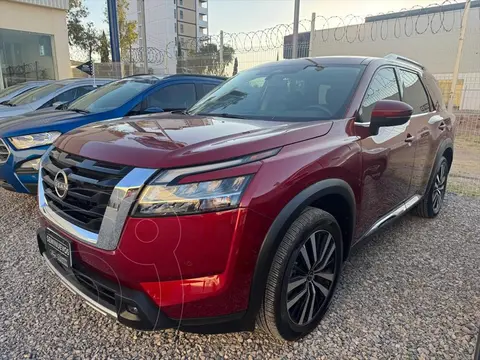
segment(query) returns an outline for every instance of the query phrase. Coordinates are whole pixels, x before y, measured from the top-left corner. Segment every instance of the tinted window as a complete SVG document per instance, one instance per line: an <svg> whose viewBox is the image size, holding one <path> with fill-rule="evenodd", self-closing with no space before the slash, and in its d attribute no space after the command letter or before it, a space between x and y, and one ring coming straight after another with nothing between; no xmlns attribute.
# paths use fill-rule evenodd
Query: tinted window
<svg viewBox="0 0 480 360"><path fill-rule="evenodd" d="M209 84L200 84L198 85L199 93L199 98L202 98L207 94L217 87L217 85Z"/></svg>
<svg viewBox="0 0 480 360"><path fill-rule="evenodd" d="M71 103L67 109L77 109L94 113L103 112L115 109L121 106L159 81L139 78L130 78L126 79L109 83L87 94Z"/></svg>
<svg viewBox="0 0 480 360"><path fill-rule="evenodd" d="M53 102L69 102L73 100L77 97L77 88L76 88L65 91L54 98Z"/></svg>
<svg viewBox="0 0 480 360"><path fill-rule="evenodd" d="M364 67L360 65L343 66L339 65L331 66L323 66L306 62L282 63L245 71L221 85L201 100L188 111L194 114L218 115L280 121L300 121L333 119L343 117L353 92Z"/></svg>
<svg viewBox="0 0 480 360"><path fill-rule="evenodd" d="M415 73L403 70L400 70L400 74L402 78L403 82L403 101L413 107L413 114L418 114L425 113L430 111L429 105L429 101L427 95L418 75Z"/></svg>
<svg viewBox="0 0 480 360"><path fill-rule="evenodd" d="M43 86L27 92L23 94L16 97L10 101L11 104L18 105L28 104L50 95L54 93L58 90L64 87L66 85L56 83L55 84L51 84Z"/></svg>
<svg viewBox="0 0 480 360"><path fill-rule="evenodd" d="M393 68L384 68L376 72L366 92L360 111L361 121L364 122L370 122L372 110L377 102L381 100L395 100L399 101L400 99L399 89L397 79Z"/></svg>
<svg viewBox="0 0 480 360"><path fill-rule="evenodd" d="M95 89L93 86L83 86L78 88L77 89L76 98L78 98L82 96Z"/></svg>
<svg viewBox="0 0 480 360"><path fill-rule="evenodd" d="M160 108L166 111L181 109L186 109L194 104L196 101L195 84L174 84L161 89L150 95L145 100L145 108Z"/></svg>

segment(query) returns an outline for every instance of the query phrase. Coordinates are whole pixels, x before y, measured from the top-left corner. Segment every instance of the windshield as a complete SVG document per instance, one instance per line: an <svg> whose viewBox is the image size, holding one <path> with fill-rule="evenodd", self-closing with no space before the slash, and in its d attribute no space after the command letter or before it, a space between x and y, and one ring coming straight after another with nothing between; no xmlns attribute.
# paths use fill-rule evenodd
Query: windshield
<svg viewBox="0 0 480 360"><path fill-rule="evenodd" d="M21 83L23 84L19 84L11 86L5 89L0 91L0 98L5 97L13 93L18 90L23 89L21 88L25 87L25 84Z"/></svg>
<svg viewBox="0 0 480 360"><path fill-rule="evenodd" d="M285 63L262 68L245 71L225 83L194 105L187 113L194 115L215 115L227 117L249 118L265 120L293 121L325 120L343 117L357 83L364 68L362 65L339 65L322 67L314 63L310 65L304 63Z"/></svg>
<svg viewBox="0 0 480 360"><path fill-rule="evenodd" d="M45 97L54 93L58 90L64 87L66 85L54 83L37 88L26 92L13 98L9 103L15 105L22 105L31 103Z"/></svg>
<svg viewBox="0 0 480 360"><path fill-rule="evenodd" d="M129 78L107 84L83 96L70 104L66 110L86 111L84 112L95 113L103 112L118 108L123 105L134 97L150 87L158 81L149 79Z"/></svg>

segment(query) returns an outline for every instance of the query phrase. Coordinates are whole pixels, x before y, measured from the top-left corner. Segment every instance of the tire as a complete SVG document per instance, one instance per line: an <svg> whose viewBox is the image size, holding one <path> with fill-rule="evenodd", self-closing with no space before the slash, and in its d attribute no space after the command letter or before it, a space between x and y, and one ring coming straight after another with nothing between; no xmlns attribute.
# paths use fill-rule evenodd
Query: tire
<svg viewBox="0 0 480 360"><path fill-rule="evenodd" d="M448 160L443 155L434 173L434 177L427 192L417 206L413 209L413 213L418 216L425 218L434 218L439 214L442 208L447 185L449 168Z"/></svg>
<svg viewBox="0 0 480 360"><path fill-rule="evenodd" d="M257 319L258 326L277 339L292 341L302 337L314 330L327 312L340 277L343 259L343 248L342 233L339 225L332 215L320 209L307 207L293 223L284 236L277 250L269 272L262 304Z"/></svg>

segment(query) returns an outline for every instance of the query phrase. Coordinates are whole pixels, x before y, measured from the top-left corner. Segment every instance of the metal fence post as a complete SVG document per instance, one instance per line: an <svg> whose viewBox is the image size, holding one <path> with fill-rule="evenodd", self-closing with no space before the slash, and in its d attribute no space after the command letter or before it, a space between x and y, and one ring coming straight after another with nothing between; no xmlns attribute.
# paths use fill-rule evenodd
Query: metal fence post
<svg viewBox="0 0 480 360"><path fill-rule="evenodd" d="M453 112L453 103L456 91L456 86L458 79L459 68L462 56L463 44L468 21L468 16L470 8L471 0L467 0L465 4L464 12L462 18L460 33L456 58L453 74L451 86L448 103L448 112Z"/></svg>
<svg viewBox="0 0 480 360"><path fill-rule="evenodd" d="M316 20L316 13L314 12L312 13L311 26L310 34L309 49L309 57L313 57L313 50L315 34Z"/></svg>
<svg viewBox="0 0 480 360"><path fill-rule="evenodd" d="M120 47L119 34L117 12L117 0L107 0L107 8L109 24L110 37L112 58L112 63L118 63L115 67L115 74L117 77L120 72L121 74L121 67L119 70L118 65L121 61L120 56Z"/></svg>
<svg viewBox="0 0 480 360"><path fill-rule="evenodd" d="M148 51L147 44L146 25L145 4L145 0L138 0L137 2L137 6L139 10L140 16L140 25L141 29L140 34L141 38L140 41L142 49L142 58L144 65L144 73L147 74L148 72L148 54L147 49Z"/></svg>
<svg viewBox="0 0 480 360"><path fill-rule="evenodd" d="M223 75L224 71L224 35L223 31L224 30L220 31L220 47L219 51L220 59L220 68L221 74L219 75Z"/></svg>
<svg viewBox="0 0 480 360"><path fill-rule="evenodd" d="M295 0L294 16L293 33L292 55L292 59L296 59L298 56L298 44L299 24L299 18L300 4L300 0Z"/></svg>

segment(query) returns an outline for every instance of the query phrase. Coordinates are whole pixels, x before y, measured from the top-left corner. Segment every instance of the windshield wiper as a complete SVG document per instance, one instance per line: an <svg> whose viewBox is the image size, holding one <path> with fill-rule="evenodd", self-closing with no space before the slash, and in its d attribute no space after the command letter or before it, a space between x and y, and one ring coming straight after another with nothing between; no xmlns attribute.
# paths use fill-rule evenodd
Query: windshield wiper
<svg viewBox="0 0 480 360"><path fill-rule="evenodd" d="M12 103L9 102L9 101L5 101L0 104L2 105L8 106L12 107L15 107L16 105Z"/></svg>
<svg viewBox="0 0 480 360"><path fill-rule="evenodd" d="M72 111L73 112L87 114L91 112L86 110L74 108L68 108L65 110L70 111Z"/></svg>
<svg viewBox="0 0 480 360"><path fill-rule="evenodd" d="M213 114L206 114L204 115L209 115L214 116L227 118L240 119L245 119L245 117L240 115L225 113L217 114L211 113Z"/></svg>

